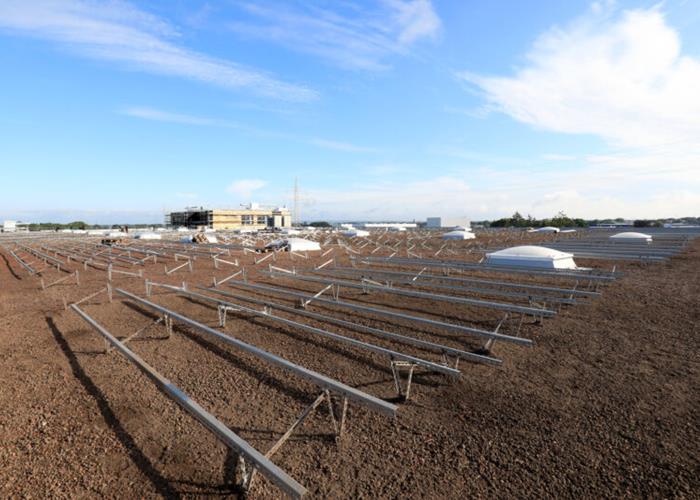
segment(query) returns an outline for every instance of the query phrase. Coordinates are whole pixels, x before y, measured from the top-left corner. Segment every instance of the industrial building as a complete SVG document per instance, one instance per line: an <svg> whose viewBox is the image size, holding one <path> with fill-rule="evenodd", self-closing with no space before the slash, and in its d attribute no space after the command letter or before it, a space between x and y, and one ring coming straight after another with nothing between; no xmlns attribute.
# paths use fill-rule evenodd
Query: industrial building
<svg viewBox="0 0 700 500"><path fill-rule="evenodd" d="M28 231L28 223L18 222L17 221L5 220L1 228L0 227L0 232L6 232L4 233L13 232L24 232Z"/></svg>
<svg viewBox="0 0 700 500"><path fill-rule="evenodd" d="M470 226L470 219L467 217L428 217L426 220L426 228L430 229L447 228L454 228L458 227L469 228Z"/></svg>
<svg viewBox="0 0 700 500"><path fill-rule="evenodd" d="M186 227L190 229L237 230L260 230L291 227L292 221L289 209L282 207L270 208L251 203L248 207L237 209L209 209L201 207L188 207L183 211L166 214L165 221L166 226L175 227Z"/></svg>

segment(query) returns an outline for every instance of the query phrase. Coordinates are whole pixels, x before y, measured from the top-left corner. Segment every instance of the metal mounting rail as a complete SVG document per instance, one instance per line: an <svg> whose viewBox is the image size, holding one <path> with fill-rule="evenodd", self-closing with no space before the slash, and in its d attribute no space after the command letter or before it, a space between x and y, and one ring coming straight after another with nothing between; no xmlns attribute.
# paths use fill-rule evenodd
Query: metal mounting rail
<svg viewBox="0 0 700 500"><path fill-rule="evenodd" d="M389 310L336 300L320 298L313 299L315 302L387 317L396 318L441 328L456 332L484 338L524 345L532 345L535 343L530 339L496 333L486 330L454 324L417 316L410 315ZM233 280L229 282L229 286L247 288L253 290L265 291L302 299L309 299L313 297L312 295L279 288L267 285L255 284Z"/></svg>
<svg viewBox="0 0 700 500"><path fill-rule="evenodd" d="M38 271L34 270L31 266L22 259L12 250L7 249L9 252L18 263L26 270L32 275L37 274Z"/></svg>
<svg viewBox="0 0 700 500"><path fill-rule="evenodd" d="M127 262L133 265L144 265L142 261L129 256L113 252L114 248L110 245L102 244L96 244L97 249L101 247L105 249L105 251L99 255L106 255L113 259L121 260L122 261Z"/></svg>
<svg viewBox="0 0 700 500"><path fill-rule="evenodd" d="M579 252L603 253L610 254L652 255L659 256L665 256L669 257L674 255L681 251L681 247L670 249L662 249L649 246L638 245L625 247L617 245L587 245L556 243L548 244L548 247L559 250L568 251L572 253Z"/></svg>
<svg viewBox="0 0 700 500"><path fill-rule="evenodd" d="M367 406L374 410L395 417L397 406L358 390L321 374L298 365L264 350L222 333L176 312L118 288L113 291L137 303L148 307L180 321L202 332L210 335L222 341L292 372L324 389L330 389Z"/></svg>
<svg viewBox="0 0 700 500"><path fill-rule="evenodd" d="M37 258L41 259L48 263L49 262L58 268L62 270L62 266L66 264L62 261L35 249L24 245L18 245L21 249Z"/></svg>
<svg viewBox="0 0 700 500"><path fill-rule="evenodd" d="M354 278L359 277L365 282L369 280L382 286L386 285L376 280L385 279L387 288L396 285L410 285L410 288L428 288L436 290L442 290L464 294L475 294L496 297L504 297L523 300L534 300L562 304L576 304L577 300L573 296L565 297L544 293L538 293L522 289L503 290L498 288L469 286L440 283L433 280L419 279L423 276L415 276L416 279L402 276L398 277L388 275L378 272L355 273L329 270L327 274L312 271L316 274Z"/></svg>
<svg viewBox="0 0 700 500"><path fill-rule="evenodd" d="M90 325L152 381L161 392L175 402L197 420L227 446L237 452L255 465L255 467L288 495L294 498L301 498L306 494L307 490L238 435L233 432L220 421L188 396L168 379L164 377L84 312L76 304L69 306L83 319Z"/></svg>
<svg viewBox="0 0 700 500"><path fill-rule="evenodd" d="M513 273L562 278L583 279L591 281L614 281L619 274L597 274L581 271L577 272L569 270L565 271L552 271L503 266L491 266L483 264L472 263L457 261L445 261L425 259L418 259L387 257L363 257L355 258L351 256L350 259L354 260L367 264L372 264L381 263L390 265L432 267L491 272Z"/></svg>
<svg viewBox="0 0 700 500"><path fill-rule="evenodd" d="M233 294L219 289L197 286L196 288L251 303L262 305L297 315L310 318L324 322L334 324L358 331L382 337L436 352L453 355L460 358L476 362L495 365L501 365L502 361L497 358L474 353L427 341L394 333L329 316L288 306L271 301Z"/></svg>
<svg viewBox="0 0 700 500"><path fill-rule="evenodd" d="M111 245L111 247L120 250L129 251L143 254L148 255L153 255L163 257L169 257L171 256L161 252L155 251L144 247L134 246Z"/></svg>
<svg viewBox="0 0 700 500"><path fill-rule="evenodd" d="M592 252L583 252L574 250L565 249L561 251L567 252L572 254L577 258L600 260L617 260L622 261L626 260L654 262L663 262L669 259L665 256L656 256L640 254L636 255L628 254L619 254Z"/></svg>
<svg viewBox="0 0 700 500"><path fill-rule="evenodd" d="M518 313L542 317L552 317L556 315L556 311L550 309L522 306L507 303L490 301L447 295L437 294L400 288L391 287L379 284L363 283L344 280L323 278L312 276L296 274L294 275L284 275L280 273L268 272L263 273L273 277L283 277L290 279L327 284L358 289L379 291L397 295L463 304L472 306Z"/></svg>
<svg viewBox="0 0 700 500"><path fill-rule="evenodd" d="M567 288L544 286L513 282L475 278L448 276L421 273L419 276L414 272L409 272L385 270L369 268L335 267L317 274L332 273L360 275L364 273L387 276L403 276L422 281L427 280L444 281L458 283L470 283L487 285L499 287L546 292L568 296L593 297L601 296L600 292ZM314 272L318 272L315 268Z"/></svg>
<svg viewBox="0 0 700 500"><path fill-rule="evenodd" d="M457 377L461 375L460 371L441 364L426 360L372 344L347 337L308 325L274 315L269 312L257 310L244 306L194 292L186 290L178 290L178 294L202 300L216 303L221 306L227 307L231 310L238 310L258 316L262 316L281 323L322 336L329 338L380 354L386 355L393 359L409 362L438 372Z"/></svg>

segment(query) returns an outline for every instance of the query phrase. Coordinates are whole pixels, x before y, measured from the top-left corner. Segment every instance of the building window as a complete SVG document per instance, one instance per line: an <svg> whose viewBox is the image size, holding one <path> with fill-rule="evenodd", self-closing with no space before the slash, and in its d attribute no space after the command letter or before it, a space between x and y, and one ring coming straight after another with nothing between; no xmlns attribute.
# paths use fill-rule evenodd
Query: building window
<svg viewBox="0 0 700 500"><path fill-rule="evenodd" d="M258 215L257 218L257 224L260 225L266 225L267 223L267 217L263 215Z"/></svg>
<svg viewBox="0 0 700 500"><path fill-rule="evenodd" d="M254 223L254 216L252 215L242 215L242 224L245 225L253 225Z"/></svg>

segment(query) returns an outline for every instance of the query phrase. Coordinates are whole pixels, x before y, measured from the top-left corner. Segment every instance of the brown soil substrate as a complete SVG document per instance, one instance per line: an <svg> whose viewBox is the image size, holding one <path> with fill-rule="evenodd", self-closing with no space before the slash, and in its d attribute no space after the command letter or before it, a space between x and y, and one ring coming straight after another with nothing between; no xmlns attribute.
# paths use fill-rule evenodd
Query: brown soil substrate
<svg viewBox="0 0 700 500"><path fill-rule="evenodd" d="M625 276L603 289L603 298L566 308L540 325L526 324L522 334L537 341L533 349L497 343L493 353L504 360L501 368L461 362L462 376L457 382L436 374L417 373L410 401L401 404L395 420L350 403L346 434L336 444L323 406L272 459L308 489L313 498L600 497L695 497L700 490L698 451L700 300L700 239L680 255L660 265L622 264ZM105 272L81 269L81 287L68 283L44 290L6 252L0 251L0 497L176 497L237 495L231 479L235 458L195 421L157 391L139 371L117 353L102 354L103 340L72 312L64 310L63 299L74 301L105 286ZM159 324L128 344L131 349L261 452L270 448L319 392L315 386L264 362L179 325L168 340ZM381 398L395 401L391 371L385 357L242 314L230 315L225 332ZM349 292L344 296L415 311L422 315L492 327L499 315L455 305ZM121 301L108 304L104 293L80 307L121 339L154 320L152 313ZM209 285L213 274L224 278L230 270L215 270L200 258L194 270L163 277L162 264L148 266L146 274L161 282ZM156 289L153 300L216 328L215 308ZM366 318L360 322L466 349L478 348L475 342ZM299 321L436 361L434 354L297 317ZM256 498L277 498L282 494L266 480L257 479L250 494ZM144 296L143 281L118 277L120 286ZM277 284L315 292L322 286L276 280ZM277 266L291 266L288 255ZM352 320L347 313L335 312L335 316Z"/></svg>

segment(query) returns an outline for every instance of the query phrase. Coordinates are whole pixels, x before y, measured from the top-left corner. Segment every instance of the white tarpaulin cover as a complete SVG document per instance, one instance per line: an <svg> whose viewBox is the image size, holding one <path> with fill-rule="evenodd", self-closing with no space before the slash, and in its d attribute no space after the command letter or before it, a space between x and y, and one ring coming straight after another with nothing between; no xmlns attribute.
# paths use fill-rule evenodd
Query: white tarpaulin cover
<svg viewBox="0 0 700 500"><path fill-rule="evenodd" d="M342 235L346 237L366 237L370 235L369 231L354 228L341 232Z"/></svg>
<svg viewBox="0 0 700 500"><path fill-rule="evenodd" d="M288 251L317 251L321 250L320 244L317 242L301 238L287 238L285 239L279 239L267 244L266 247L271 248L277 248L288 247Z"/></svg>
<svg viewBox="0 0 700 500"><path fill-rule="evenodd" d="M550 269L576 269L577 267L573 259L573 254L563 252L545 247L544 246L517 246L486 254L487 264L489 265L515 267L526 267Z"/></svg>
<svg viewBox="0 0 700 500"><path fill-rule="evenodd" d="M142 232L144 233L139 233L135 234L135 238L139 239L148 240L158 240L163 239L161 235L154 232Z"/></svg>

